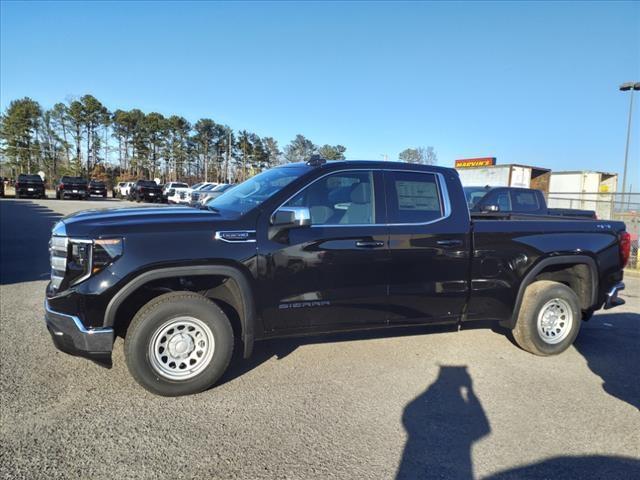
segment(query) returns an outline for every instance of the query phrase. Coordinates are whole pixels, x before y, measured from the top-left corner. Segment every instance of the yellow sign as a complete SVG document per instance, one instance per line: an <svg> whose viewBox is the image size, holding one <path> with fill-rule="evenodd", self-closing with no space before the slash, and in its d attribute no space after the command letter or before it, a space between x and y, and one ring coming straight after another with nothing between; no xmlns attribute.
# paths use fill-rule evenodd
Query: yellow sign
<svg viewBox="0 0 640 480"><path fill-rule="evenodd" d="M470 168L477 167L492 166L496 164L496 157L484 157L480 158L461 159L455 161L455 168Z"/></svg>

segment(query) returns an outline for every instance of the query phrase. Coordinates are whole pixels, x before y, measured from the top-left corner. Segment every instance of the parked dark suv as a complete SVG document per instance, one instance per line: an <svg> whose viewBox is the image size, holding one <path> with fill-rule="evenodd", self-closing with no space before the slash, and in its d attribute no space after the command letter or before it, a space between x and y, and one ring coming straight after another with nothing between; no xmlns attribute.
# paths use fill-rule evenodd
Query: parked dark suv
<svg viewBox="0 0 640 480"><path fill-rule="evenodd" d="M522 220L480 218L471 220L457 172L452 169L403 163L364 161L326 162L316 158L307 163L290 164L264 171L209 202L206 210L172 207L92 210L65 217L54 227L51 240L51 279L46 292L46 323L59 349L109 364L115 335L125 336L124 351L129 371L142 386L159 395L181 395L206 390L225 373L236 343L249 358L255 341L277 337L338 331L440 323L463 327L476 320L494 320L511 329L518 346L542 357L561 353L575 341L582 320L595 310L624 304L617 294L623 287L623 269L629 257L630 237L623 222L534 217Z"/></svg>
<svg viewBox="0 0 640 480"><path fill-rule="evenodd" d="M16 199L28 197L33 198L46 198L45 187L43 179L38 174L20 174L15 184L15 197Z"/></svg>
<svg viewBox="0 0 640 480"><path fill-rule="evenodd" d="M85 200L89 198L88 184L87 180L81 177L63 176L56 187L56 198L60 200L61 199L72 198L83 199Z"/></svg>

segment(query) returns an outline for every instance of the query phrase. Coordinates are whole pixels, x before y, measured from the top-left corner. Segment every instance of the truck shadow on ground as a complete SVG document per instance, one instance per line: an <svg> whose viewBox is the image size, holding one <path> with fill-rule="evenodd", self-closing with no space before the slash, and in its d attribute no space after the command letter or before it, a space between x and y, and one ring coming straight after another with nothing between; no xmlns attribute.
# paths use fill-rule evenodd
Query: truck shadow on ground
<svg viewBox="0 0 640 480"><path fill-rule="evenodd" d="M574 346L585 359L591 371L603 380L603 389L610 395L640 409L640 382L638 378L638 367L640 363L640 313L596 313L590 321L583 325Z"/></svg>
<svg viewBox="0 0 640 480"><path fill-rule="evenodd" d="M278 338L255 342L253 353L249 359L242 358L242 346L240 342L236 343L233 358L229 367L223 377L215 386L218 386L233 380L253 370L274 357L279 360L284 359L298 348L306 345L368 340L439 333L455 331L457 325L440 325L404 327L354 331L337 333L319 334L303 337Z"/></svg>
<svg viewBox="0 0 640 480"><path fill-rule="evenodd" d="M0 201L0 228L1 232L0 257L0 284L4 285L30 281L47 280L50 272L48 245L52 227L63 216L35 202L24 200Z"/></svg>

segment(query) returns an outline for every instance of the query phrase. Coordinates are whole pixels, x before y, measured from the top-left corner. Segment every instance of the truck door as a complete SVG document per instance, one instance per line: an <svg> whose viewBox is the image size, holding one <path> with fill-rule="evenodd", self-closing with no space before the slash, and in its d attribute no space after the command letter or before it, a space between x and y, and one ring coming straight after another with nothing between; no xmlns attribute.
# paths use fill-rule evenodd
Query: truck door
<svg viewBox="0 0 640 480"><path fill-rule="evenodd" d="M286 208L307 207L311 218L311 226L292 228L271 238L261 238L260 243L260 301L264 322L268 331L332 330L385 323L387 283L386 273L389 259L387 228L384 222L384 200L381 173L366 169L337 171L318 178L280 206ZM274 212L267 212L270 217Z"/></svg>
<svg viewBox="0 0 640 480"><path fill-rule="evenodd" d="M389 272L389 322L393 324L453 322L458 320L465 305L468 289L470 239L469 230L469 213L464 202L453 211L447 184L459 189L452 198L464 198L455 173L443 171L417 171L395 170L384 171L391 261ZM448 183L446 176L452 177Z"/></svg>

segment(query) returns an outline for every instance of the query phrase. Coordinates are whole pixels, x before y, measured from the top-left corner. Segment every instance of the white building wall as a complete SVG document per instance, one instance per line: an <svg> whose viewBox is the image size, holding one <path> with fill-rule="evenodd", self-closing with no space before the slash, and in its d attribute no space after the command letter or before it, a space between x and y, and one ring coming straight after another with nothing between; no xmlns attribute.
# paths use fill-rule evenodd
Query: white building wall
<svg viewBox="0 0 640 480"><path fill-rule="evenodd" d="M601 172L584 171L584 172L551 172L548 204L552 208L570 208L594 210L600 219L608 219L612 218L614 196L610 194L616 191L617 185L617 175L610 176Z"/></svg>

